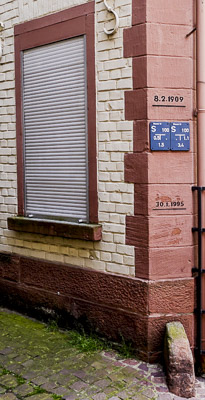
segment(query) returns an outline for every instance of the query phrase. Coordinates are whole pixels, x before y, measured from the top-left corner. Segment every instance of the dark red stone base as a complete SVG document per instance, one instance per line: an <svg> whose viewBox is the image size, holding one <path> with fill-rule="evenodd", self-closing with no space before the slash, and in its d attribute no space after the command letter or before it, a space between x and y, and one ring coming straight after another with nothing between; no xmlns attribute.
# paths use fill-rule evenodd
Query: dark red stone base
<svg viewBox="0 0 205 400"><path fill-rule="evenodd" d="M51 316L54 311L56 315L64 315L69 321L69 317L82 321L87 321L99 333L110 339L120 341L122 336L133 343L139 356L146 361L153 362L159 360L162 354L165 325L168 321L181 321L185 328L191 344L193 345L193 279L158 281L156 282L108 274L69 265L58 264L37 259L24 257L17 255L0 253L0 288L1 296L0 301L2 305L23 311L36 316L46 313Z"/></svg>

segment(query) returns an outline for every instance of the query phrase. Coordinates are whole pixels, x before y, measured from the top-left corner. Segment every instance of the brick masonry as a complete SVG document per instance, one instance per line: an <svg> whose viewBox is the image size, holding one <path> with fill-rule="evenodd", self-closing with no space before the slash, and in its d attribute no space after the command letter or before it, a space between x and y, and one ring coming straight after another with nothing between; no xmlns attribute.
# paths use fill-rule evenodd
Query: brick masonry
<svg viewBox="0 0 205 400"><path fill-rule="evenodd" d="M98 178L99 222L102 226L102 241L96 242L8 230L7 218L17 214L16 139L15 115L14 48L13 30L14 25L85 3L80 0L1 0L0 5L0 19L5 25L2 35L4 48L0 68L0 103L1 107L0 158L0 252L16 254L7 263L3 257L0 263L2 296L13 304L27 304L32 307L48 307L68 312L77 317L84 315L106 335L116 339L120 332L135 342L141 357L149 361L156 360L161 351L165 322L176 319L180 320L186 328L190 341L193 346L193 281L191 277L191 268L193 264L194 245L191 232L193 213L191 187L195 180L195 125L193 121L194 97L193 36L185 37L193 28L193 0L182 0L179 5L177 0L114 0L113 5L120 18L119 31L109 38L102 29L114 26L110 14L106 11L102 0L95 0L95 26ZM148 128L150 120L189 121L191 125L191 151L187 153L150 153ZM155 96L180 96L184 98L183 108L160 109L152 106ZM180 202L179 209L170 213L159 206L161 202Z"/></svg>
<svg viewBox="0 0 205 400"><path fill-rule="evenodd" d="M120 26L118 32L109 39L102 29L106 26L108 30L113 24L110 14L106 11L103 1L95 1L95 17L97 102L98 178L99 222L102 226L102 240L98 243L35 234L20 232L15 232L7 229L7 218L17 214L17 202L16 149L14 59L14 25L82 4L87 2L80 0L2 0L0 4L0 20L6 25L2 33L3 43L3 54L0 67L0 107L1 118L0 147L0 172L1 176L0 191L0 250L73 265L130 276L134 276L134 247L125 245L125 219L127 214L132 216L134 208L134 185L124 182L124 153L132 150L133 131L132 122L125 121L124 108L124 91L132 89L132 59L123 57L123 28L131 26L131 0L116 0L114 6L120 18Z"/></svg>

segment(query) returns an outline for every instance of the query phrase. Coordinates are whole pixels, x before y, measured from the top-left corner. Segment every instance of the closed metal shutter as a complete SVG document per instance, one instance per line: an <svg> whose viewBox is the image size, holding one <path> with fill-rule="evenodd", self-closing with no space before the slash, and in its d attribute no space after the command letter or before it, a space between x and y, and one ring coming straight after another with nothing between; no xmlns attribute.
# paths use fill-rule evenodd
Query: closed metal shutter
<svg viewBox="0 0 205 400"><path fill-rule="evenodd" d="M23 56L23 99L24 121L24 157L25 179L25 201L26 215L55 218L61 217L71 220L80 220L87 221L88 215L88 195L87 152L86 133L87 129L86 118L86 97L85 38L82 36L24 51Z"/></svg>

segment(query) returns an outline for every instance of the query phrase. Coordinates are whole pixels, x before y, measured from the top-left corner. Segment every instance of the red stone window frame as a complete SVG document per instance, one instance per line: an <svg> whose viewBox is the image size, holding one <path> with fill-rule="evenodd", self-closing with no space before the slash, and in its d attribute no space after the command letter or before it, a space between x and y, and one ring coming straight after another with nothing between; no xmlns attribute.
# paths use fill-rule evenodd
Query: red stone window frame
<svg viewBox="0 0 205 400"><path fill-rule="evenodd" d="M16 93L16 121L17 143L17 171L18 193L18 216L25 216L24 193L24 172L23 149L23 128L22 97L22 78L21 55L22 51L44 45L71 38L83 35L86 35L86 49L87 55L86 59L87 75L87 97L88 107L87 111L88 127L88 167L89 189L89 224L96 224L98 221L97 177L96 152L96 101L95 78L95 49L94 26L94 1L78 6L47 16L29 21L18 25L14 27L15 45L15 71Z"/></svg>

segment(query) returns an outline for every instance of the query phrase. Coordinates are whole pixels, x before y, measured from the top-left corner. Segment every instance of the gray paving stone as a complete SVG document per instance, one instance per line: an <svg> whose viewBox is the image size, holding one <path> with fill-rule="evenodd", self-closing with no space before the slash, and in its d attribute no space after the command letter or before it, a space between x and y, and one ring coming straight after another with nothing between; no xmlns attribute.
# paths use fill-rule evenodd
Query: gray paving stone
<svg viewBox="0 0 205 400"><path fill-rule="evenodd" d="M142 394L146 397L150 399L154 397L155 395L156 397L156 394L154 390L152 389L146 389L144 390L143 390Z"/></svg>
<svg viewBox="0 0 205 400"><path fill-rule="evenodd" d="M34 390L34 389L30 384L24 383L26 384L23 384L19 386L14 389L14 392L16 395L25 396L32 393Z"/></svg>
<svg viewBox="0 0 205 400"><path fill-rule="evenodd" d="M6 375L0 376L0 384L6 387L10 388L14 388L19 385L18 384L18 383L16 378L10 374Z"/></svg>
<svg viewBox="0 0 205 400"><path fill-rule="evenodd" d="M108 379L102 379L96 382L95 381L95 385L101 388L104 388L110 385L111 384L111 380L107 378Z"/></svg>
<svg viewBox="0 0 205 400"><path fill-rule="evenodd" d="M52 393L53 393L60 396L68 396L70 394L70 390L63 387L58 387L54 389L52 389Z"/></svg>
<svg viewBox="0 0 205 400"><path fill-rule="evenodd" d="M29 400L53 400L53 397L51 395L47 394L44 394L40 393L36 395L34 395L29 397Z"/></svg>
<svg viewBox="0 0 205 400"><path fill-rule="evenodd" d="M10 313L2 312L0 308L0 323L3 317L8 323L1 333L0 340L0 400L18 400L17 396L23 400L53 400L53 394L61 395L64 400L160 400L180 400L168 391L163 370L160 365L150 365L137 360L125 360L113 352L96 352L92 354L81 354L74 346L70 346L68 342L68 336L57 331L50 333L42 324L22 317L25 329L23 331L20 323L18 328L18 319L12 325ZM205 400L205 379L200 378L196 380L196 398L189 400ZM40 386L46 393L37 393L27 397L32 387L29 382ZM18 374L26 379L25 383L20 385L15 374ZM10 373L3 375L3 368L9 369Z"/></svg>
<svg viewBox="0 0 205 400"><path fill-rule="evenodd" d="M126 390L125 390L123 391L122 391L118 393L118 397L122 400L128 399L127 398L128 394Z"/></svg>
<svg viewBox="0 0 205 400"><path fill-rule="evenodd" d="M205 388L203 388L199 387L198 389L197 387L197 392L200 396L200 393L202 396L203 394L205 398Z"/></svg>
<svg viewBox="0 0 205 400"><path fill-rule="evenodd" d="M92 397L93 400L105 400L107 397L105 393L100 393Z"/></svg>
<svg viewBox="0 0 205 400"><path fill-rule="evenodd" d="M78 381L76 382L70 386L71 388L72 389L77 391L86 390L84 389L88 388L88 384L85 384L87 383L80 381Z"/></svg>
<svg viewBox="0 0 205 400"><path fill-rule="evenodd" d="M37 376L39 377L34 377L32 380L32 382L36 384L37 385L41 385L47 382L47 378L43 376Z"/></svg>
<svg viewBox="0 0 205 400"><path fill-rule="evenodd" d="M0 350L0 354L5 355L11 354L10 353L14 350L10 347L8 347Z"/></svg>
<svg viewBox="0 0 205 400"><path fill-rule="evenodd" d="M119 399L121 398L114 396L109 399L111 400L121 400Z"/></svg>
<svg viewBox="0 0 205 400"><path fill-rule="evenodd" d="M172 400L173 399L173 395L169 394L160 394L159 393L158 398L157 400Z"/></svg>
<svg viewBox="0 0 205 400"><path fill-rule="evenodd" d="M49 391L49 392L56 388L56 384L55 383L47 382L42 385L40 386L47 391Z"/></svg>
<svg viewBox="0 0 205 400"><path fill-rule="evenodd" d="M75 400L76 398L76 394L72 394L64 397L65 399L66 400Z"/></svg>

